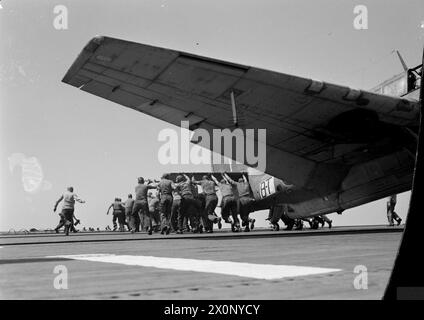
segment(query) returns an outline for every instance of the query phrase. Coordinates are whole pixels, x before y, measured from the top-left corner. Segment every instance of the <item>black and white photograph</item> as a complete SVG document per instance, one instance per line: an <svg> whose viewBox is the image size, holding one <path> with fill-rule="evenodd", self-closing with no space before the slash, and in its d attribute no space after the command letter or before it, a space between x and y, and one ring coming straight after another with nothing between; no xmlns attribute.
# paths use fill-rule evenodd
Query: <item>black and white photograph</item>
<svg viewBox="0 0 424 320"><path fill-rule="evenodd" d="M423 0L129 0L125 1L75 0L0 0L0 300L159 300L163 304L154 311L164 319L202 318L208 315L254 317L264 315L269 300L424 300L424 264L417 258L422 252L424 218L419 207L423 148L421 114L423 105L424 7Z"/></svg>

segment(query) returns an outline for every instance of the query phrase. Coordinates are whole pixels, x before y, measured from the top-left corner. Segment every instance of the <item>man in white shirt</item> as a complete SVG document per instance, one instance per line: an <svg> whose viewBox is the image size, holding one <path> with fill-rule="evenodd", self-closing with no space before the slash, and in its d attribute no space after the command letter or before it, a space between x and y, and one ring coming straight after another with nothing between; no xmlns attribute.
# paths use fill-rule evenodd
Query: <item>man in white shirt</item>
<svg viewBox="0 0 424 320"><path fill-rule="evenodd" d="M59 203L63 200L62 210L59 214L61 219L59 225L55 229L56 233L63 226L65 226L65 234L69 236L69 231L73 225L74 209L75 201L82 203L86 202L82 200L73 192L73 187L68 187L66 192L56 201L54 208L54 212L56 212L57 207Z"/></svg>

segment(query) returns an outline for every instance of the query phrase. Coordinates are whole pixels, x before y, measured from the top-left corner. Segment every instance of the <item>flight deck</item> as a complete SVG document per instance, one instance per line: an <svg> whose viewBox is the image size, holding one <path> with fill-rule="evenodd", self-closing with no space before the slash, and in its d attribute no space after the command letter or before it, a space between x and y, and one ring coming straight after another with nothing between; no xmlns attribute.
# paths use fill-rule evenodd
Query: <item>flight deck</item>
<svg viewBox="0 0 424 320"><path fill-rule="evenodd" d="M360 227L336 227L329 229L275 232L263 229L256 229L248 233L235 233L225 230L211 234L155 235L110 232L76 233L67 237L62 234L32 234L20 235L4 234L0 236L0 298L5 299L381 299L391 271L401 238L403 227L364 226ZM55 289L55 279L65 269L67 274L67 289ZM354 286L358 276L366 276L366 288Z"/></svg>

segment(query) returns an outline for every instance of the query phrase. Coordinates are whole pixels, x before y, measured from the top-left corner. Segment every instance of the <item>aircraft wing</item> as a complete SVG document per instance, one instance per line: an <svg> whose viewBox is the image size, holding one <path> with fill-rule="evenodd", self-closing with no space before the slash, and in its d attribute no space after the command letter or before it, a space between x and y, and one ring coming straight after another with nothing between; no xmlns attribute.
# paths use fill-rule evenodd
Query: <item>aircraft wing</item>
<svg viewBox="0 0 424 320"><path fill-rule="evenodd" d="M266 128L267 161L266 172L317 195L323 196L334 191L351 190L358 201L363 201L366 193L370 193L376 198L404 187L411 182L415 149L414 133L419 124L419 107L417 101L374 93L315 80L212 59L177 51L106 37L95 37L87 44L61 81L85 91L178 126L183 121L190 121L190 129L203 128L207 130L230 128L255 129ZM233 111L230 95L233 91L236 107ZM355 188L363 189L358 194Z"/></svg>

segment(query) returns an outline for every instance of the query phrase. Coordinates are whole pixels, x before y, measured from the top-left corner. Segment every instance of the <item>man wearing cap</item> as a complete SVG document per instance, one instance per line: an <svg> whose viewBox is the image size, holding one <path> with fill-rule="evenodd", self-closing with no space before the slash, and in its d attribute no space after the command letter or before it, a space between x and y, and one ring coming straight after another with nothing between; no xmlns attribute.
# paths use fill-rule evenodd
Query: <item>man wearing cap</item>
<svg viewBox="0 0 424 320"><path fill-rule="evenodd" d="M148 184L145 184L145 181L143 177L138 177L138 184L135 188L135 199L131 216L131 233L139 232L140 223L145 217L148 227L148 234L151 235L152 233L152 221L149 213L148 202L148 198L147 194L149 189L155 189L155 186L150 185L151 181L149 179Z"/></svg>
<svg viewBox="0 0 424 320"><path fill-rule="evenodd" d="M173 190L176 186L174 185L173 181L169 179L169 174L163 174L161 179L157 186L159 192L160 198L159 207L161 226L161 234L169 234L171 230L171 225L170 223L172 206L173 202Z"/></svg>

